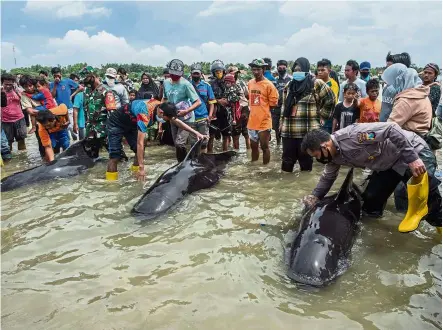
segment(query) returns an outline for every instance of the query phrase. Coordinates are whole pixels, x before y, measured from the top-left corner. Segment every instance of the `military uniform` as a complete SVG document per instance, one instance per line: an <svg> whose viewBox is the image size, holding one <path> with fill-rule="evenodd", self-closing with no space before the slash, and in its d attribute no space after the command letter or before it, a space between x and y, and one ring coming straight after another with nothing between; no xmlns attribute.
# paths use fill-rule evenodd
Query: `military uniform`
<svg viewBox="0 0 443 330"><path fill-rule="evenodd" d="M420 158L426 166L429 178L429 195L428 202L429 212L426 220L433 225L441 226L441 196L438 189L440 182L434 175L437 164L435 157L425 141L415 133L401 129L397 123L367 123L365 124L353 124L332 134L331 138L338 152L331 162L327 164L317 186L312 194L321 199L327 194L338 175L341 165L353 167L368 168L375 172L369 177L369 183L363 195L364 202L363 210L369 214L381 215L387 200L394 190L398 183L402 181L406 183L412 176L408 164Z"/></svg>
<svg viewBox="0 0 443 330"><path fill-rule="evenodd" d="M95 90L88 92L85 103L86 107L87 122L86 127L86 137L95 137L101 139L105 139L107 136L106 122L108 117L108 111L112 111L117 109L117 106L114 92L107 86L101 83Z"/></svg>

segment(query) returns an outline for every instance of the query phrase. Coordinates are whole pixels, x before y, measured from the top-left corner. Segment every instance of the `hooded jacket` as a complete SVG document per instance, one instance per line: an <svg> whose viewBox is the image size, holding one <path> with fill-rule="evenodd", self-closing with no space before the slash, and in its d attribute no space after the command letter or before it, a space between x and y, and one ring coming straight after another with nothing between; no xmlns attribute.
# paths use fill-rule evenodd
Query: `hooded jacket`
<svg viewBox="0 0 443 330"><path fill-rule="evenodd" d="M429 132L432 118L432 106L428 97L429 93L429 87L423 86L409 88L399 93L395 96L392 111L388 119L388 122L396 122L403 129L423 135Z"/></svg>

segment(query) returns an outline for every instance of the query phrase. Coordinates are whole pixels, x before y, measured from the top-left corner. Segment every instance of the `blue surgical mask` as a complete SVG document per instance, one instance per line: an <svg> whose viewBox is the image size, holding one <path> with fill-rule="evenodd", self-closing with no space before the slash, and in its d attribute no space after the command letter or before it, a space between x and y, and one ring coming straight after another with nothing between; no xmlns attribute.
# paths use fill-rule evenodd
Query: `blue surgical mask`
<svg viewBox="0 0 443 330"><path fill-rule="evenodd" d="M157 121L161 123L165 123L166 121L162 118L160 118L157 114L156 117Z"/></svg>
<svg viewBox="0 0 443 330"><path fill-rule="evenodd" d="M305 79L306 75L306 73L304 72L294 72L293 75L293 79L297 81L301 81Z"/></svg>

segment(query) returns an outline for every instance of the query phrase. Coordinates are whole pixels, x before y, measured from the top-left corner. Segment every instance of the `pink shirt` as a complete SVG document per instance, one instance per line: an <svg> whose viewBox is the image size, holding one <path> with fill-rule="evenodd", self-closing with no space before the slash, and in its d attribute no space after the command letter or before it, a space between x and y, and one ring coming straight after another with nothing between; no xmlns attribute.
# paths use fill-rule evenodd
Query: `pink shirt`
<svg viewBox="0 0 443 330"><path fill-rule="evenodd" d="M7 123L15 122L25 117L24 116L24 115L21 107L19 95L14 91L10 91L12 92L6 92L7 100L7 106L5 107L1 107L1 121Z"/></svg>

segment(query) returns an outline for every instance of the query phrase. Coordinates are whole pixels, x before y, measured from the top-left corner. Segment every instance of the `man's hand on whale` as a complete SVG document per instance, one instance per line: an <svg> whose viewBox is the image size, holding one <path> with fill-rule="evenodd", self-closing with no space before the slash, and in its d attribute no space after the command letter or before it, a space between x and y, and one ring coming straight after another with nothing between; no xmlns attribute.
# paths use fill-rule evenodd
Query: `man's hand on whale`
<svg viewBox="0 0 443 330"><path fill-rule="evenodd" d="M303 197L302 201L306 209L312 208L319 200L319 198L313 195L308 195Z"/></svg>

